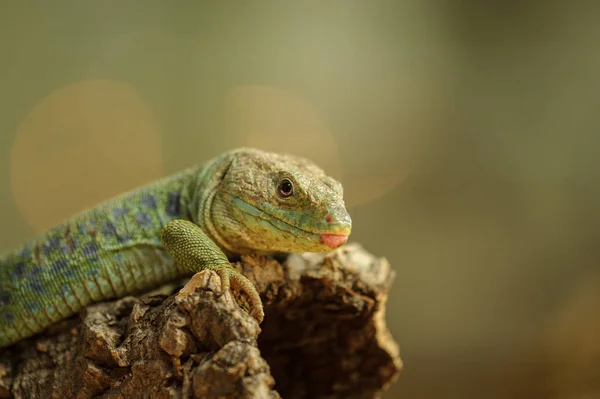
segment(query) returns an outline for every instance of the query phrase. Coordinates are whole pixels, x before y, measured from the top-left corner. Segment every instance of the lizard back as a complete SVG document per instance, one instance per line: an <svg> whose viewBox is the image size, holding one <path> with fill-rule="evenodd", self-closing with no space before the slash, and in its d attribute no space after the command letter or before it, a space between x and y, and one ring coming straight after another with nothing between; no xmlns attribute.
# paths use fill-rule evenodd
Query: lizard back
<svg viewBox="0 0 600 399"><path fill-rule="evenodd" d="M0 258L0 348L40 332L53 323L71 316L90 303L147 290L173 279L191 273L186 269L179 268L161 247L160 234L162 226L174 219L189 219L188 194L200 172L197 167L166 178L140 189L124 194L77 215L24 244Z"/></svg>

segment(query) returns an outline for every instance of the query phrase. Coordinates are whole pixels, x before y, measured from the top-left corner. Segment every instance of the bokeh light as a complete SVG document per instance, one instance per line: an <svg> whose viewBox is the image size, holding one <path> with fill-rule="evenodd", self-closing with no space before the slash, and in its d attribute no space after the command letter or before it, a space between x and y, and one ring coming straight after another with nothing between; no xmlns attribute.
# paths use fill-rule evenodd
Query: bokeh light
<svg viewBox="0 0 600 399"><path fill-rule="evenodd" d="M10 161L11 190L19 210L30 225L38 232L44 231L75 213L138 185L148 182L161 176L163 172L161 138L150 107L131 85L111 80L89 80L75 83L59 88L37 103L19 126L11 148Z"/></svg>

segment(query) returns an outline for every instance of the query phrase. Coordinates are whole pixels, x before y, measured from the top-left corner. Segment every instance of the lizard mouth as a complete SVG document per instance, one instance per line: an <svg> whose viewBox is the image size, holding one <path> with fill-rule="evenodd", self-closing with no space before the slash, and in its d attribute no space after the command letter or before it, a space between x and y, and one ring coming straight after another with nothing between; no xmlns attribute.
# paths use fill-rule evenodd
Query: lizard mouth
<svg viewBox="0 0 600 399"><path fill-rule="evenodd" d="M289 233L299 238L310 236L311 239L317 240L331 248L336 248L345 243L350 233L350 226L346 223L332 223L327 226L327 229L319 230L311 230L294 225L267 211L254 206L239 198L235 197L233 200L235 206L242 212L255 217L272 225L275 229Z"/></svg>
<svg viewBox="0 0 600 399"><path fill-rule="evenodd" d="M347 239L348 239L348 235L334 234L323 234L319 237L321 238L321 242L326 245L330 248L333 249L337 248L346 243Z"/></svg>

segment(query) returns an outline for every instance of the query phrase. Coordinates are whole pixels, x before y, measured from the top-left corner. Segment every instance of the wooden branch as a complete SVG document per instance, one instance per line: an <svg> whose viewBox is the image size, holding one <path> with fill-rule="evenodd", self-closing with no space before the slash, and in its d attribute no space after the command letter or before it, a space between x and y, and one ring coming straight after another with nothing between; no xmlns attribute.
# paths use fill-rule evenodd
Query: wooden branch
<svg viewBox="0 0 600 399"><path fill-rule="evenodd" d="M326 398L376 398L395 381L402 366L397 345L385 326L385 303L394 275L386 259L374 257L355 243L328 254L293 254L282 262L264 257L244 257L235 265L257 286L265 305L265 320L261 326L239 307L231 292L221 295L220 280L214 272L205 271L194 276L200 288L189 294L177 294L178 289L172 286L167 289L172 295L159 294L125 298L88 307L82 316L59 323L42 335L5 349L0 354L0 398L167 398Z"/></svg>

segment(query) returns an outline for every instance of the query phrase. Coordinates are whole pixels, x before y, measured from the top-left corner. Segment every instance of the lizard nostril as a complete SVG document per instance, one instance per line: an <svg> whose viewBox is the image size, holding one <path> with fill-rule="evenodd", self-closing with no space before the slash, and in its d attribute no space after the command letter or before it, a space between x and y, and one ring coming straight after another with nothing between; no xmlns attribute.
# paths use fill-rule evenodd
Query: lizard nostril
<svg viewBox="0 0 600 399"><path fill-rule="evenodd" d="M331 215L329 214L327 215L326 215L325 219L327 223L331 223L333 219Z"/></svg>

